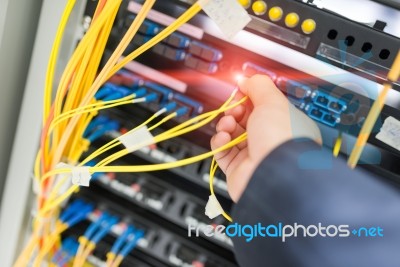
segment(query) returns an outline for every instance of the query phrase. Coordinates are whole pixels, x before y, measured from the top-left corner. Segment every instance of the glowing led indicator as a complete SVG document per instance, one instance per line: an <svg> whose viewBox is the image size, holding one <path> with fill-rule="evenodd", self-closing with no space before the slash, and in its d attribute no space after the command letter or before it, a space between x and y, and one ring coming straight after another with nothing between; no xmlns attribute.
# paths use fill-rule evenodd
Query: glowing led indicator
<svg viewBox="0 0 400 267"><path fill-rule="evenodd" d="M283 12L283 11L280 7L276 6L270 9L268 14L271 21L278 21L282 18Z"/></svg>
<svg viewBox="0 0 400 267"><path fill-rule="evenodd" d="M316 27L316 22L312 19L308 19L304 20L301 26L302 29L305 34L310 34L315 31Z"/></svg>
<svg viewBox="0 0 400 267"><path fill-rule="evenodd" d="M299 22L299 17L297 13L292 13L294 12L290 13L286 16L285 21L285 25L290 28L293 28L297 26Z"/></svg>
<svg viewBox="0 0 400 267"><path fill-rule="evenodd" d="M266 13L267 8L267 4L263 1L255 1L252 6L252 8L255 14L258 15L262 15Z"/></svg>

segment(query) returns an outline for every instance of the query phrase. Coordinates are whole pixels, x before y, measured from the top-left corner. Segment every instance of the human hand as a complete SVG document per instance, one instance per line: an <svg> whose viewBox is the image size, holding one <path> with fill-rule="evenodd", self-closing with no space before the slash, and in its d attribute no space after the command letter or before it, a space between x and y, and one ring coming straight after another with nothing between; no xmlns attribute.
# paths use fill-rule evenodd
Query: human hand
<svg viewBox="0 0 400 267"><path fill-rule="evenodd" d="M239 200L253 173L261 161L271 152L280 145L291 139L299 137L309 137L321 143L321 137L318 128L315 123L304 114L291 105L283 94L267 76L256 75L251 78L243 80L239 82L240 91L235 98L239 99L246 95L250 98L243 104L233 109L226 112L224 117L221 118L216 127L217 133L211 138L211 148L215 149L229 142L247 130L248 137L246 141L215 155L215 159L227 178L228 191L231 197L235 202Z"/></svg>

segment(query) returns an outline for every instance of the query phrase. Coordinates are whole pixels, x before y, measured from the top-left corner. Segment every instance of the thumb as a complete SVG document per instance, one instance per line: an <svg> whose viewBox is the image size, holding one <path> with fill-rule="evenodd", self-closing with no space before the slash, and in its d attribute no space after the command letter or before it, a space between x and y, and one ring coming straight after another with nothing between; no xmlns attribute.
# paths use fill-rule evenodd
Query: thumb
<svg viewBox="0 0 400 267"><path fill-rule="evenodd" d="M278 89L276 87L272 80L268 76L262 75L255 75L250 78L239 81L239 86L241 92L249 97L255 107L280 101L285 100L283 93Z"/></svg>

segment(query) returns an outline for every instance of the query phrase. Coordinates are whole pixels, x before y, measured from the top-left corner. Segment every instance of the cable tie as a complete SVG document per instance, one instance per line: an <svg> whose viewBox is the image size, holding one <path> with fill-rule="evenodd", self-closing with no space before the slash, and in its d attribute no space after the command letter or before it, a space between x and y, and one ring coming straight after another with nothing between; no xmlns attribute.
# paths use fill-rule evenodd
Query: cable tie
<svg viewBox="0 0 400 267"><path fill-rule="evenodd" d="M231 39L248 24L251 20L251 18L245 9L239 4L237 0L199 0L198 3L202 8L205 13L215 22L225 36L229 39ZM225 15L229 13L229 16Z"/></svg>
<svg viewBox="0 0 400 267"><path fill-rule="evenodd" d="M89 170L91 168L87 166L83 166L81 167L73 167L72 170L72 183L75 185L89 187L90 181L92 177Z"/></svg>
<svg viewBox="0 0 400 267"><path fill-rule="evenodd" d="M34 219L44 223L45 222L49 222L54 218L50 216L45 216L40 214L36 208L35 208L31 210L31 215Z"/></svg>
<svg viewBox="0 0 400 267"><path fill-rule="evenodd" d="M119 137L118 138L118 139L126 148L129 152L133 152L142 147L147 146L154 144L154 138L153 136L148 129L147 126L142 126L135 131L126 134Z"/></svg>
<svg viewBox="0 0 400 267"><path fill-rule="evenodd" d="M213 219L218 216L224 213L224 211L222 207L214 194L213 194L211 195L210 195L207 203L205 209L205 215L209 217L211 219Z"/></svg>

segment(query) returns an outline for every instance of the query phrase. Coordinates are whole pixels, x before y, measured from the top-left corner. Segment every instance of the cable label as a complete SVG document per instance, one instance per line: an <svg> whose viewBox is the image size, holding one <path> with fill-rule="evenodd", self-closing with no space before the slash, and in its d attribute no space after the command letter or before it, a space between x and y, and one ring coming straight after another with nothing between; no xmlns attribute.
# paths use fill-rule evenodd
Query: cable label
<svg viewBox="0 0 400 267"><path fill-rule="evenodd" d="M211 195L210 194L209 199L206 205L205 211L205 215L212 219L224 213L224 211L222 207L217 199L215 195Z"/></svg>
<svg viewBox="0 0 400 267"><path fill-rule="evenodd" d="M201 0L197 1L204 11L218 26L228 39L231 39L248 24L251 20L251 18L245 9L239 4L237 0Z"/></svg>
<svg viewBox="0 0 400 267"><path fill-rule="evenodd" d="M126 148L129 152L133 152L141 148L149 145L154 144L154 138L153 136L148 129L147 126L142 126L135 131L130 133L125 134L119 137L118 139Z"/></svg>
<svg viewBox="0 0 400 267"><path fill-rule="evenodd" d="M89 169L89 167L85 166L83 167L74 167L72 170L72 183L75 185L84 186L88 187L92 176L91 175Z"/></svg>
<svg viewBox="0 0 400 267"><path fill-rule="evenodd" d="M381 128L379 133L376 136L377 139L394 148L400 151L400 121L392 117L388 117L384 122L384 123Z"/></svg>

